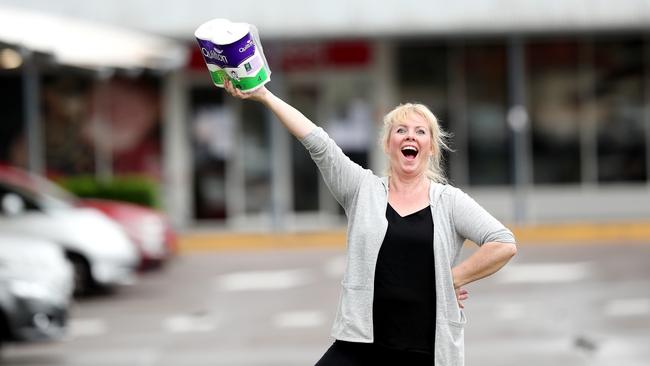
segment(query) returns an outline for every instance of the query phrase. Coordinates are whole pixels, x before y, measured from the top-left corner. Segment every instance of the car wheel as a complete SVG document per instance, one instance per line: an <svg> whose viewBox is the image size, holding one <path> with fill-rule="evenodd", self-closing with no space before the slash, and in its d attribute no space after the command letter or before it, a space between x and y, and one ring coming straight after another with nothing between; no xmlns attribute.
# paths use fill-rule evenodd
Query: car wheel
<svg viewBox="0 0 650 366"><path fill-rule="evenodd" d="M89 265L86 259L80 255L73 253L69 253L67 257L71 264L73 268L74 278L74 294L78 296L85 295L89 293L92 287L92 283L93 283Z"/></svg>

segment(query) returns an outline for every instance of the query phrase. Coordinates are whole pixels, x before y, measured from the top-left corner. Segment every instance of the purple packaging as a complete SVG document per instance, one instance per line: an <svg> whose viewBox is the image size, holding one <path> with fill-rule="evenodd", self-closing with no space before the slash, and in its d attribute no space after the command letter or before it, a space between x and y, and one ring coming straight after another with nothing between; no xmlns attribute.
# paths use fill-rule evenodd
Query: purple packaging
<svg viewBox="0 0 650 366"><path fill-rule="evenodd" d="M270 81L270 71L262 50L257 31L254 26L244 23L233 23L224 19L215 19L201 25L194 33L214 84L222 88L225 78L229 78L235 87L243 91L248 92L255 90Z"/></svg>

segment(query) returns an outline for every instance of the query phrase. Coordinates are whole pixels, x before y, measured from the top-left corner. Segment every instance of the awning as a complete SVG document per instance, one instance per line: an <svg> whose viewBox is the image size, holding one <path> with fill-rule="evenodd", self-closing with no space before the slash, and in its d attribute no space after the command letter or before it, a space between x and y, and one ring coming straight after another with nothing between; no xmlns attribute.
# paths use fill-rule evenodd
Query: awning
<svg viewBox="0 0 650 366"><path fill-rule="evenodd" d="M187 59L187 49L181 44L165 38L117 27L98 24L86 21L54 15L0 6L0 43L4 43L24 47L29 50L50 54L61 64L95 69L106 68L170 70L184 66Z"/></svg>

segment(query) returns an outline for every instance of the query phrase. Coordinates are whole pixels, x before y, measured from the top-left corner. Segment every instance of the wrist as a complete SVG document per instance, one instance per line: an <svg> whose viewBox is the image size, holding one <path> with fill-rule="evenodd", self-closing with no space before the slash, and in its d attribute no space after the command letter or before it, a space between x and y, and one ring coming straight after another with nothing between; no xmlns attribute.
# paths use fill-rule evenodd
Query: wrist
<svg viewBox="0 0 650 366"><path fill-rule="evenodd" d="M274 95L267 89L267 88L263 87L257 92L259 93L257 96L256 100L267 106L269 105L271 100Z"/></svg>
<svg viewBox="0 0 650 366"><path fill-rule="evenodd" d="M454 288L457 289L464 285L464 284L462 281L461 276L458 272L458 271L457 267L452 269L452 279Z"/></svg>

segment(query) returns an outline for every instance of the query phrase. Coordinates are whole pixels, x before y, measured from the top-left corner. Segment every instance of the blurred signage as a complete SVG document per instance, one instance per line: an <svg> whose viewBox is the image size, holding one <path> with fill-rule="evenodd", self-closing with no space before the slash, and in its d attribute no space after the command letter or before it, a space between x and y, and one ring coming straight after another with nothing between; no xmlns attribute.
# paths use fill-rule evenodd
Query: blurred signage
<svg viewBox="0 0 650 366"><path fill-rule="evenodd" d="M308 42L298 42L289 44L283 47L282 57L280 61L281 69L286 72L297 71L307 71L316 69L333 68L343 68L366 67L372 63L372 47L369 42L361 40L353 41ZM203 56L197 48L193 46L189 66L190 70L205 71L205 65L203 61Z"/></svg>

